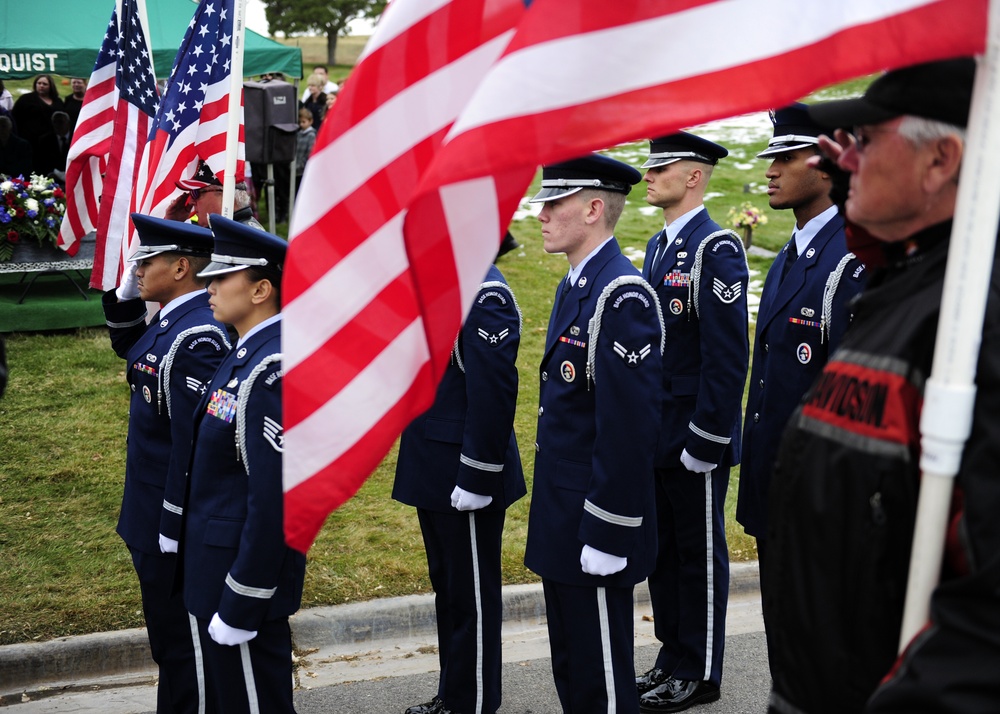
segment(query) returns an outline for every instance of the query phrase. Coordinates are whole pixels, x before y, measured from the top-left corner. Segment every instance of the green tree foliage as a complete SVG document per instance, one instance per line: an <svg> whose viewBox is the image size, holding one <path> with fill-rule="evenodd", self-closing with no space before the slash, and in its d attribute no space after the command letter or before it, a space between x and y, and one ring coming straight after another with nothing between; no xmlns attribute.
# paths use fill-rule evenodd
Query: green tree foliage
<svg viewBox="0 0 1000 714"><path fill-rule="evenodd" d="M327 36L327 65L335 65L335 55L338 36L347 33L349 21L366 17L374 21L378 19L385 7L387 0L264 0L266 17L271 34L279 32L289 35L299 33L320 32Z"/></svg>

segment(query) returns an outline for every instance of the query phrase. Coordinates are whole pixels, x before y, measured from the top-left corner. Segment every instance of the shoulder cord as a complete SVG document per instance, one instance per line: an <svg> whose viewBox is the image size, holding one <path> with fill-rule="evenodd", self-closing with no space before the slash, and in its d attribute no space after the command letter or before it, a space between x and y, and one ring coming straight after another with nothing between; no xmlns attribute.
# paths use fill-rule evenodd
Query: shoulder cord
<svg viewBox="0 0 1000 714"><path fill-rule="evenodd" d="M237 411L235 435L238 459L242 461L245 470L249 474L248 454L246 444L246 413L249 394L256 379L273 363L280 363L282 359L282 353L275 353L266 357L254 367L250 374L240 386L237 398Z"/></svg>
<svg viewBox="0 0 1000 714"><path fill-rule="evenodd" d="M824 289L820 324L821 330L821 344L829 339L832 321L832 311L833 301L843 274L849 262L856 258L855 254L848 252L839 262L837 266L828 276Z"/></svg>
<svg viewBox="0 0 1000 714"><path fill-rule="evenodd" d="M588 350L586 371L588 383L588 390L591 380L596 384L596 348L600 331L604 308L607 300L613 292L623 285L634 285L646 291L651 297L656 309L656 313L659 325L660 339L659 345L661 358L665 349L664 319L660 303L657 294L650 284L639 276L626 275L615 278L604 288L598 299L593 317L589 320L588 329Z"/></svg>
<svg viewBox="0 0 1000 714"><path fill-rule="evenodd" d="M187 329L180 333L172 344L170 349L164 358L158 378L157 403L157 412L162 414L162 406L165 396L168 418L172 418L171 407L170 376L175 356L181 345L189 336L204 332L214 332L218 334L227 348L231 347L228 337L222 329L212 325L201 325Z"/></svg>
<svg viewBox="0 0 1000 714"><path fill-rule="evenodd" d="M523 314L517 302L516 297L509 285L500 281L488 281L481 284L479 291L496 288L505 290L509 294L518 316L518 334L521 335L523 330ZM452 352L452 358L462 372L465 372L464 363L459 346L459 340L461 332L461 327L459 333L456 337Z"/></svg>
<svg viewBox="0 0 1000 714"><path fill-rule="evenodd" d="M713 239L727 235L733 237L743 253L745 264L747 260L746 254L742 246L742 238L731 229L722 229L709 235L699 244L690 276L689 285L688 314L689 321L692 307L696 315L700 320L700 290L703 256L706 245Z"/></svg>

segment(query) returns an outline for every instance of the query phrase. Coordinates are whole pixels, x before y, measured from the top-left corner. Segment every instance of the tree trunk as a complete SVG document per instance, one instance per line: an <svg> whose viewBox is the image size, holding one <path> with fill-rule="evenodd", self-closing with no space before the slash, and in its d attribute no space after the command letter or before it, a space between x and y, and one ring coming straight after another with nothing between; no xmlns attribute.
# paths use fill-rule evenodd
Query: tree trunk
<svg viewBox="0 0 1000 714"><path fill-rule="evenodd" d="M327 32L327 56L326 63L329 67L333 67L336 63L336 50L339 33L336 30Z"/></svg>

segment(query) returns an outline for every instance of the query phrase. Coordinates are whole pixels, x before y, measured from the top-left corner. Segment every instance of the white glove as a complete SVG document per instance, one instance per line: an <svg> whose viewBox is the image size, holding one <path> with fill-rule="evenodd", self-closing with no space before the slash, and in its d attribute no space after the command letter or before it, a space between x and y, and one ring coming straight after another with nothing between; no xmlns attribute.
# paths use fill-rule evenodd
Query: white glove
<svg viewBox="0 0 1000 714"><path fill-rule="evenodd" d="M257 631L244 630L231 627L222 621L218 613L215 613L208 627L208 633L215 642L221 645L231 646L238 645L251 640L257 635Z"/></svg>
<svg viewBox="0 0 1000 714"><path fill-rule="evenodd" d="M712 471L717 468L718 464L702 461L693 457L684 449L681 455L680 460L683 466L689 471L700 474L706 473Z"/></svg>
<svg viewBox="0 0 1000 714"><path fill-rule="evenodd" d="M580 560L582 571L588 574L603 576L614 574L624 569L627 565L627 558L617 556L600 551L588 545L584 545L581 554Z"/></svg>
<svg viewBox="0 0 1000 714"><path fill-rule="evenodd" d="M129 268L123 275L120 286L116 288L115 293L119 300L124 301L134 299L139 297L139 292L137 283L136 272L138 268L138 261L132 261Z"/></svg>
<svg viewBox="0 0 1000 714"><path fill-rule="evenodd" d="M179 542L178 541L165 536L163 534L159 534L158 539L161 552L165 554L170 553L178 553Z"/></svg>
<svg viewBox="0 0 1000 714"><path fill-rule="evenodd" d="M467 491L456 485L451 495L451 506L460 511L469 511L482 509L492 503L493 497L478 494Z"/></svg>

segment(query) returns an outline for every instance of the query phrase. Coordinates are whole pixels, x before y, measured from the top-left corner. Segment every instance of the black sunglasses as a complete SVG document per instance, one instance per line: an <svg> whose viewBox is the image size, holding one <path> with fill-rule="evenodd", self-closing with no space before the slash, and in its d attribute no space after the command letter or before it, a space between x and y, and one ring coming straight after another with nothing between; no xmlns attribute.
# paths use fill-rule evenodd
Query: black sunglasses
<svg viewBox="0 0 1000 714"><path fill-rule="evenodd" d="M202 194L207 193L221 193L223 189L219 188L203 188L199 189L191 189L189 192L193 200L197 201Z"/></svg>

